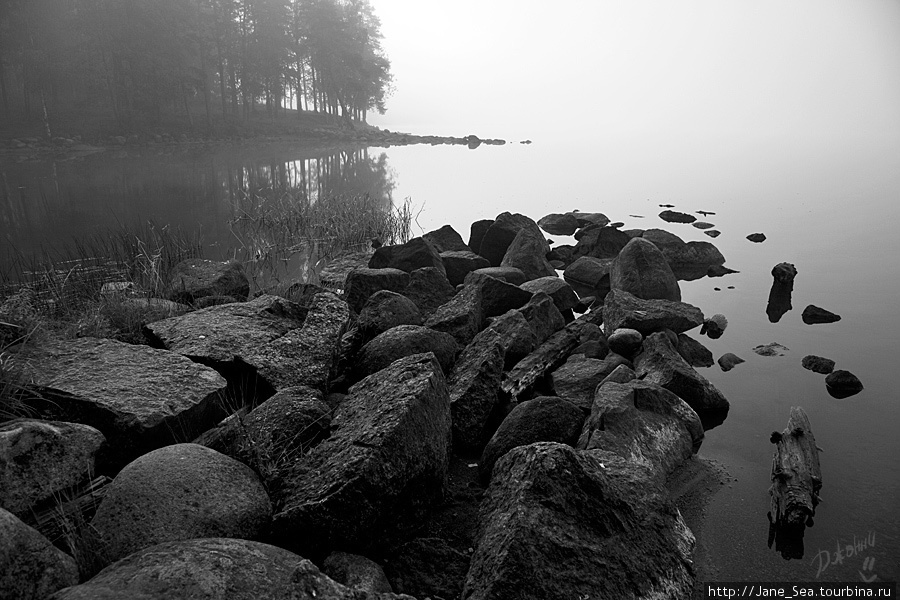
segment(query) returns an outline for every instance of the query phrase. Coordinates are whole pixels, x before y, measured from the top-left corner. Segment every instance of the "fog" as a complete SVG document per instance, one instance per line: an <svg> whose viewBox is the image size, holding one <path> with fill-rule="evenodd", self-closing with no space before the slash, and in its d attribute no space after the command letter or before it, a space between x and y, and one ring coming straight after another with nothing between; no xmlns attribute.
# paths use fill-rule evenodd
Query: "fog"
<svg viewBox="0 0 900 600"><path fill-rule="evenodd" d="M370 115L370 123L408 132L540 140L541 136L624 138L649 135L670 140L685 136L702 143L722 139L795 139L815 143L895 142L900 136L900 4L897 0L687 1L585 1L459 0L452 2L413 0L372 0L382 23L383 45L391 61L395 88L385 115Z"/></svg>

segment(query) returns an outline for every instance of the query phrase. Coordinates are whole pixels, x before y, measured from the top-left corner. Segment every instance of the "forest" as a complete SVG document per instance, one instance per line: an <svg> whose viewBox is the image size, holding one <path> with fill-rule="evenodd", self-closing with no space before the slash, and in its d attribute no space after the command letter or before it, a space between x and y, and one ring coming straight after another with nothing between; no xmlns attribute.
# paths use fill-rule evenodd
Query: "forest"
<svg viewBox="0 0 900 600"><path fill-rule="evenodd" d="M177 114L192 127L220 123L245 123L264 115L274 118L293 109L321 113L345 120L365 121L368 110L384 111L384 103L391 90L390 64L381 46L380 23L367 0L0 0L0 124L21 120L41 122L48 138L54 123L73 118L113 120L118 129L127 133Z"/></svg>

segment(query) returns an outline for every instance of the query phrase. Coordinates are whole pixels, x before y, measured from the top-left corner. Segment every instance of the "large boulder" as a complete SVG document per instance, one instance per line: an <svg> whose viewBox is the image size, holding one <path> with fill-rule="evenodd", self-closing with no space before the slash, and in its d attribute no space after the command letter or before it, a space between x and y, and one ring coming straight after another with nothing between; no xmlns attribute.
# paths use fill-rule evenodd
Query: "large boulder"
<svg viewBox="0 0 900 600"><path fill-rule="evenodd" d="M614 262L613 258L602 259L589 256L581 256L565 268L563 275L564 280L569 283L580 296L595 296L602 299L609 291L611 286L610 273Z"/></svg>
<svg viewBox="0 0 900 600"><path fill-rule="evenodd" d="M537 236L543 239L538 226L533 220L524 215L505 212L497 216L485 233L478 250L479 254L487 259L494 266L500 266L508 249L521 230L530 229L537 231Z"/></svg>
<svg viewBox="0 0 900 600"><path fill-rule="evenodd" d="M575 236L578 241L575 247L574 254L576 258L583 256L589 256L602 259L610 259L616 257L631 239L628 235L616 228L605 226L600 226L592 224L580 230Z"/></svg>
<svg viewBox="0 0 900 600"><path fill-rule="evenodd" d="M393 268L408 272L424 267L433 267L445 274L443 265L437 248L424 238L416 237L403 244L378 247L369 262L368 267L374 269Z"/></svg>
<svg viewBox="0 0 900 600"><path fill-rule="evenodd" d="M52 596L52 600L195 600L281 600L289 598L325 600L414 600L408 596L389 593L366 592L341 585L325 575L310 561L287 550L266 544L247 540L218 537L161 543L135 553L113 564L85 583L65 589Z"/></svg>
<svg viewBox="0 0 900 600"><path fill-rule="evenodd" d="M95 471L95 455L105 440L103 434L95 428L81 424L23 419L17 419L0 424L0 507L20 516L27 513L33 506L81 482Z"/></svg>
<svg viewBox="0 0 900 600"><path fill-rule="evenodd" d="M532 294L522 289L518 285L510 284L503 280L477 272L472 272L465 277L465 286L475 286L481 289L481 296L482 312L485 318L501 315L511 309L516 309L525 305L531 299Z"/></svg>
<svg viewBox="0 0 900 600"><path fill-rule="evenodd" d="M809 304L803 311L801 317L805 324L816 324L831 323L839 321L842 317L825 309Z"/></svg>
<svg viewBox="0 0 900 600"><path fill-rule="evenodd" d="M233 260L223 262L207 260L198 258L191 258L183 261L174 266L169 277L169 299L176 302L190 304L203 297L216 296L230 296L240 300L246 300L249 295L249 281L240 262Z"/></svg>
<svg viewBox="0 0 900 600"><path fill-rule="evenodd" d="M525 318L535 335L536 345L540 345L556 332L565 326L565 319L553 299L543 292L535 292L524 306L518 309Z"/></svg>
<svg viewBox="0 0 900 600"><path fill-rule="evenodd" d="M474 252L480 254L481 245L485 235L494 222L493 218L485 220L479 220L472 223L470 227L470 235L468 243L469 248Z"/></svg>
<svg viewBox="0 0 900 600"><path fill-rule="evenodd" d="M432 267L422 267L411 272L409 283L401 293L411 300L418 308L424 319L428 318L441 306L449 301L457 292L456 288L449 282L444 272L438 270Z"/></svg>
<svg viewBox="0 0 900 600"><path fill-rule="evenodd" d="M409 283L409 274L399 269L390 268L380 269L373 269L365 267L352 270L347 275L344 289L347 302L353 312L358 314L362 309L370 296L379 290L387 290L402 293Z"/></svg>
<svg viewBox="0 0 900 600"><path fill-rule="evenodd" d="M727 414L729 407L728 401L717 388L695 370L680 356L667 335L661 331L647 336L643 344L643 350L634 360L636 374L645 381L662 387L676 394L698 413L707 429L722 422Z"/></svg>
<svg viewBox="0 0 900 600"><path fill-rule="evenodd" d="M360 313L357 324L363 342L370 340L383 332L400 325L422 325L423 321L422 315L414 302L404 295L382 289L371 296Z"/></svg>
<svg viewBox="0 0 900 600"><path fill-rule="evenodd" d="M489 261L483 257L471 251L451 251L441 252L440 255L444 265L448 281L453 287L462 284L466 275L475 270L490 267Z"/></svg>
<svg viewBox="0 0 900 600"><path fill-rule="evenodd" d="M547 241L537 227L525 227L519 231L509 246L501 261L500 266L505 267L514 267L520 269L525 275L527 280L532 280L542 277L555 276L555 271L546 258L549 248Z"/></svg>
<svg viewBox="0 0 900 600"><path fill-rule="evenodd" d="M312 448L328 435L331 421L331 409L325 402L321 391L305 386L283 389L247 413L242 409L226 419L216 427L202 434L195 442L242 462L255 470L270 490L276 484L282 468Z"/></svg>
<svg viewBox="0 0 900 600"><path fill-rule="evenodd" d="M425 233L422 237L427 241L440 253L451 251L470 251L469 246L465 244L460 235L448 224L436 230Z"/></svg>
<svg viewBox="0 0 900 600"><path fill-rule="evenodd" d="M552 387L557 395L567 399L587 414L591 409L594 399L594 392L598 385L620 365L632 366L628 360L617 354L611 352L603 360L588 358L580 354L574 354L562 365L551 374Z"/></svg>
<svg viewBox="0 0 900 600"><path fill-rule="evenodd" d="M359 378L365 377L385 368L399 358L421 353L430 352L434 354L444 373L450 373L459 351L459 345L452 335L426 327L411 325L400 325L384 332L364 345L358 355L355 368Z"/></svg>
<svg viewBox="0 0 900 600"><path fill-rule="evenodd" d="M610 284L612 288L622 290L642 299L662 299L674 301L681 301L681 293L676 279L663 254L652 242L637 237L630 240L614 261L610 274Z"/></svg>
<svg viewBox="0 0 900 600"><path fill-rule="evenodd" d="M75 340L46 342L19 353L15 359L40 396L32 405L44 419L86 424L97 429L106 437L107 445L97 455L98 471L116 471L132 459L158 447L172 443L181 436L190 439L219 421L224 415L219 404L228 384L217 372L176 353L104 339L80 338Z"/></svg>
<svg viewBox="0 0 900 600"><path fill-rule="evenodd" d="M271 533L286 543L312 551L341 548L347 552L379 546L383 534L406 520L415 518L429 505L442 500L447 480L451 437L450 398L441 367L432 353L406 356L351 387L348 396L338 407L332 421L332 435L294 464L278 497L279 512L275 516Z"/></svg>
<svg viewBox="0 0 900 600"><path fill-rule="evenodd" d="M0 598L20 600L43 600L57 590L77 584L79 580L79 571L73 558L55 547L37 531L24 523L9 511L0 508Z"/></svg>
<svg viewBox="0 0 900 600"><path fill-rule="evenodd" d="M561 313L565 313L575 307L578 302L578 297L573 288L564 280L555 275L535 279L520 285L521 288L533 294L543 292L550 296L557 308Z"/></svg>
<svg viewBox="0 0 900 600"><path fill-rule="evenodd" d="M450 405L454 446L458 452L469 453L479 453L492 433L490 418L497 407L500 398L499 387L504 365L504 346L501 336L492 330L486 330L481 333L464 349L449 379L450 397Z"/></svg>
<svg viewBox="0 0 900 600"><path fill-rule="evenodd" d="M349 308L345 302L330 292L315 294L311 307L307 309L280 297L264 295L249 302L216 306L150 324L145 327L145 333L154 344L225 371L233 368L238 361L255 368L258 374L275 390L302 385L326 389L336 364L339 343L349 318Z"/></svg>
<svg viewBox="0 0 900 600"><path fill-rule="evenodd" d="M524 316L521 310L511 310L503 315L490 319L488 325L473 339L472 344L478 343L480 337L498 335L500 344L503 351L505 368L513 365L533 351L537 345L537 339L534 331Z"/></svg>
<svg viewBox="0 0 900 600"><path fill-rule="evenodd" d="M677 336L678 341L676 349L679 354L687 363L693 367L711 367L714 363L712 352L701 343L693 338L683 333L679 333Z"/></svg>
<svg viewBox="0 0 900 600"><path fill-rule="evenodd" d="M544 231L553 235L563 235L568 236L573 235L580 226L578 221L574 215L570 213L561 214L551 213L543 217L537 221L538 226Z"/></svg>
<svg viewBox="0 0 900 600"><path fill-rule="evenodd" d="M702 312L698 308L686 303L660 299L641 299L623 290L614 289L607 295L603 310L604 328L608 334L620 328L635 329L645 336L657 330L669 329L676 333L681 333L701 325L704 321Z"/></svg>
<svg viewBox="0 0 900 600"><path fill-rule="evenodd" d="M648 469L661 484L669 474L698 451L704 437L704 430L698 415L678 395L656 385L639 380L632 380L626 383L605 382L597 388L590 415L584 425L577 447L582 450L604 450L613 452Z"/></svg>
<svg viewBox="0 0 900 600"><path fill-rule="evenodd" d="M710 266L720 266L724 264L725 258L717 248L709 242L701 241L686 242L678 236L669 232L658 229L650 229L642 232L642 238L652 242L661 251L677 279L688 280L697 279L708 274Z"/></svg>
<svg viewBox="0 0 900 600"><path fill-rule="evenodd" d="M504 455L514 448L538 442L557 442L573 446L577 443L585 421L585 413L578 407L564 398L540 396L517 404L500 425L485 447L479 463L479 475L483 484L489 483L495 463Z"/></svg>
<svg viewBox="0 0 900 600"><path fill-rule="evenodd" d="M462 597L468 600L542 600L549 598L688 598L694 583L691 561L694 539L665 490L644 467L612 453L599 450L580 452L562 444L543 442L515 448L498 461L480 513L482 535L475 548Z"/></svg>
<svg viewBox="0 0 900 600"><path fill-rule="evenodd" d="M482 287L474 285L467 285L447 302L439 307L425 322L426 327L452 335L462 347L467 345L481 329L485 318L482 306Z"/></svg>
<svg viewBox="0 0 900 600"><path fill-rule="evenodd" d="M106 563L113 562L137 551L162 542L207 537L229 537L252 539L261 535L268 525L272 514L270 500L258 476L247 466L214 450L195 444L177 444L159 449L140 457L125 467L108 487L91 523L91 529L102 542Z"/></svg>

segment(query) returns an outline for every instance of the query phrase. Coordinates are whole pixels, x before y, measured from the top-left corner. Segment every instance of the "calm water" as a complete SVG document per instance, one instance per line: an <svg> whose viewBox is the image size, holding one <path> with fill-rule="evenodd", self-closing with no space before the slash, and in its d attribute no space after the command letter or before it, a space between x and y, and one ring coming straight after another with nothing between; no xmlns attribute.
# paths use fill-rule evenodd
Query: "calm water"
<svg viewBox="0 0 900 600"><path fill-rule="evenodd" d="M411 199L418 212L416 234L450 223L467 240L470 222L509 210L538 218L547 212L600 211L629 228L663 227L687 240L710 240L699 229L660 221L661 203L686 212L705 210L722 235L713 241L740 274L681 283L684 298L708 314L726 314L730 327L720 340L703 340L716 357L731 351L747 361L726 374L716 367L701 370L732 402L727 422L708 433L700 454L723 462L737 480L713 497L699 555L711 566L700 573L700 580L858 581L876 572L883 580L900 578L900 399L895 385L899 344L900 244L895 225L900 217L900 142L896 139L749 139L611 139L559 135L525 144L478 148L418 146L323 153L287 145L191 151L174 155L121 156L97 155L74 161L0 165L0 239L27 253L74 235L88 235L102 228L146 220L202 229L211 254L226 255L234 240L228 223L242 213L242 191L284 185L300 188L308 195L369 191L378 198ZM822 453L823 488L814 526L806 531L804 559L787 561L766 546L769 477L773 447L768 434L785 428L791 405L805 408ZM822 376L800 368L806 353L829 357L864 381L864 392L839 401L827 394ZM792 309L776 324L765 315L772 266L785 260L797 266ZM804 325L799 314L808 303L839 313L843 320L829 325ZM853 543L854 537L876 543L836 564L834 549ZM775 341L791 349L782 357L758 357L750 348ZM762 244L750 243L746 234L762 232L769 238Z"/></svg>

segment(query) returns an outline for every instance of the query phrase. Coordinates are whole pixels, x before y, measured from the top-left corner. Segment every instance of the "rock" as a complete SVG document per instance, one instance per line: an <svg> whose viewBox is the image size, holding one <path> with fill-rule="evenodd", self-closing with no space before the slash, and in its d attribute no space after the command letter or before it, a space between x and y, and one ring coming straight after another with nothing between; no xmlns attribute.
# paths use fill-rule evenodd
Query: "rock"
<svg viewBox="0 0 900 600"><path fill-rule="evenodd" d="M200 298L207 296L232 296L240 300L247 300L249 293L249 281L240 262L232 260L223 262L193 258L182 261L173 267L169 278L170 300L181 303L190 304Z"/></svg>
<svg viewBox="0 0 900 600"><path fill-rule="evenodd" d="M402 294L411 300L418 308L423 318L427 319L439 307L447 302L456 294L457 290L449 282L447 278L443 273L432 267L425 267L411 271L409 283L403 291Z"/></svg>
<svg viewBox="0 0 900 600"><path fill-rule="evenodd" d="M485 336L491 337L495 334L499 335L499 341L504 357L504 368L512 366L532 352L537 345L537 339L534 331L524 316L521 310L511 310L504 314L490 320L488 325L473 339L472 344L478 343L480 337Z"/></svg>
<svg viewBox="0 0 900 600"><path fill-rule="evenodd" d="M517 404L505 418L484 449L479 465L479 475L483 484L489 484L495 464L501 457L514 448L538 442L557 442L571 446L576 444L586 417L585 412L577 406L564 398L542 396Z"/></svg>
<svg viewBox="0 0 900 600"><path fill-rule="evenodd" d="M552 235L573 235L579 227L578 221L574 215L570 213L563 214L553 213L545 216L537 221L538 226L544 231Z"/></svg>
<svg viewBox="0 0 900 600"><path fill-rule="evenodd" d="M504 267L512 267L520 269L528 280L555 275L555 271L546 259L546 255L549 251L549 246L546 240L537 228L523 227L508 246L499 266Z"/></svg>
<svg viewBox="0 0 900 600"><path fill-rule="evenodd" d="M450 397L441 368L434 355L430 353L404 357L351 387L348 396L337 409L332 421L332 435L295 464L279 496L280 511L274 518L272 533L278 540L313 551L325 549L377 547L386 532L420 515L423 508L442 499L446 485L451 438Z"/></svg>
<svg viewBox="0 0 900 600"><path fill-rule="evenodd" d="M55 547L37 531L24 523L7 510L0 508L0 597L12 600L43 600L57 590L77 584L79 580L79 571L73 558Z"/></svg>
<svg viewBox="0 0 900 600"><path fill-rule="evenodd" d="M830 395L839 399L845 398L856 394L863 390L863 385L859 379L849 371L843 370L834 370L825 377L826 388Z"/></svg>
<svg viewBox="0 0 900 600"><path fill-rule="evenodd" d="M622 290L642 299L664 299L674 301L681 301L681 293L677 281L662 252L651 242L642 238L632 238L614 261L610 273L610 283L612 288Z"/></svg>
<svg viewBox="0 0 900 600"><path fill-rule="evenodd" d="M739 364L745 362L744 359L741 358L732 353L726 353L719 357L717 361L722 371L726 372L729 371Z"/></svg>
<svg viewBox="0 0 900 600"><path fill-rule="evenodd" d="M331 409L325 402L321 391L305 386L298 386L281 390L248 413L242 410L227 418L215 428L205 432L194 443L205 446L250 466L261 476L268 489L276 485L279 472L285 463L294 460L328 436L331 419Z"/></svg>
<svg viewBox="0 0 900 600"><path fill-rule="evenodd" d="M480 254L481 245L484 237L494 222L493 218L488 220L480 220L472 223L470 229L470 236L468 244L471 251Z"/></svg>
<svg viewBox="0 0 900 600"><path fill-rule="evenodd" d="M773 267L772 274L775 281L781 283L792 283L797 275L797 270L793 264L782 262Z"/></svg>
<svg viewBox="0 0 900 600"><path fill-rule="evenodd" d="M536 292L519 310L525 318L535 335L536 345L540 345L556 332L565 326L565 320L553 300L545 292Z"/></svg>
<svg viewBox="0 0 900 600"><path fill-rule="evenodd" d="M321 573L312 562L281 548L253 541L218 537L161 543L133 554L109 567L85 583L58 592L51 600L103 600L123 599L156 600L278 600L289 598L313 598L320 600L413 600L408 596L385 593L367 593L345 587Z"/></svg>
<svg viewBox="0 0 900 600"><path fill-rule="evenodd" d="M761 356L773 357L776 356L784 356L784 351L789 351L788 348L776 342L757 346L752 349L757 354Z"/></svg>
<svg viewBox="0 0 900 600"><path fill-rule="evenodd" d="M444 265L448 281L453 287L462 284L466 275L470 272L481 269L490 267L490 263L483 257L470 251L447 251L439 253Z"/></svg>
<svg viewBox="0 0 900 600"><path fill-rule="evenodd" d="M813 355L808 355L803 358L801 363L802 367L817 373L828 375L834 370L835 361L826 358Z"/></svg>
<svg viewBox="0 0 900 600"><path fill-rule="evenodd" d="M607 383L627 383L637 378L634 370L625 364L621 364L614 369L612 373L602 380L598 386L599 387Z"/></svg>
<svg viewBox="0 0 900 600"><path fill-rule="evenodd" d="M475 271L465 277L465 286L474 286L480 289L482 312L485 318L502 315L509 310L522 307L532 298L533 294L519 287L497 278Z"/></svg>
<svg viewBox="0 0 900 600"><path fill-rule="evenodd" d="M375 562L363 556L344 552L333 552L324 559L323 570L324 574L340 584L367 592L376 593L392 593L393 590L381 566Z"/></svg>
<svg viewBox="0 0 900 600"><path fill-rule="evenodd" d="M272 508L268 496L257 475L247 466L211 449L195 444L177 444L156 450L140 457L125 467L107 488L90 526L103 543L103 559L109 563L161 542L208 537L229 537L252 539L263 533L272 516Z"/></svg>
<svg viewBox="0 0 900 600"><path fill-rule="evenodd" d="M727 319L724 315L717 313L704 321L701 327L700 334L705 335L712 339L717 339L721 337L727 327L728 323Z"/></svg>
<svg viewBox="0 0 900 600"><path fill-rule="evenodd" d="M500 335L486 329L464 349L449 379L450 405L452 420L453 444L459 453L479 453L493 432L490 417L499 404L499 386L504 365L504 346Z"/></svg>
<svg viewBox="0 0 900 600"><path fill-rule="evenodd" d="M358 326L363 342L368 341L387 330L400 325L422 325L423 319L418 307L406 296L386 290L380 290L371 296L360 313Z"/></svg>
<svg viewBox="0 0 900 600"><path fill-rule="evenodd" d="M436 331L448 333L462 346L467 345L481 329L485 318L482 305L482 287L475 285L466 285L457 294L446 303L440 306L425 322L425 326Z"/></svg>
<svg viewBox="0 0 900 600"><path fill-rule="evenodd" d="M646 336L656 330L669 329L676 333L682 333L704 323L703 314L699 309L687 303L658 299L645 300L640 299L625 291L614 289L608 294L603 310L604 328L608 333L620 328L629 328L637 330Z"/></svg>
<svg viewBox="0 0 900 600"><path fill-rule="evenodd" d="M589 256L602 259L614 259L631 239L628 235L616 228L593 225L589 225L578 232L575 236L578 241L574 251L574 258Z"/></svg>
<svg viewBox="0 0 900 600"><path fill-rule="evenodd" d="M678 336L678 342L676 349L679 354L687 363L693 367L711 367L714 363L712 352L701 343L688 335L681 333Z"/></svg>
<svg viewBox="0 0 900 600"><path fill-rule="evenodd" d="M536 223L525 215L504 212L499 215L484 234L478 253L490 261L492 266L500 266L509 247L522 229L531 229L534 235L528 237L530 239L544 239Z"/></svg>
<svg viewBox="0 0 900 600"><path fill-rule="evenodd" d="M762 233L754 233L745 237L750 241L756 243L760 243L766 240L766 236Z"/></svg>
<svg viewBox="0 0 900 600"><path fill-rule="evenodd" d="M565 281L569 283L580 296L593 295L599 298L604 298L610 288L610 273L615 259L601 259L588 256L582 256L577 259L566 268L563 274Z"/></svg>
<svg viewBox="0 0 900 600"><path fill-rule="evenodd" d="M704 431L698 414L673 392L640 380L633 380L626 383L606 383L598 387L590 413L581 432L577 447L580 450L603 450L612 452L647 469L659 483L664 483L667 476L699 450L704 437Z"/></svg>
<svg viewBox="0 0 900 600"><path fill-rule="evenodd" d="M460 235L449 225L445 225L439 229L426 233L422 237L427 241L436 249L439 254L448 251L470 251L469 246L465 244Z"/></svg>
<svg viewBox="0 0 900 600"><path fill-rule="evenodd" d="M624 328L618 328L611 333L607 339L609 350L629 359L634 357L640 351L643 340L643 335L638 331L634 329Z"/></svg>
<svg viewBox="0 0 900 600"><path fill-rule="evenodd" d="M443 264L438 251L432 244L422 237L416 237L403 244L378 247L369 262L368 267L375 269L392 268L401 270L408 273L421 267L434 267L446 276Z"/></svg>
<svg viewBox="0 0 900 600"><path fill-rule="evenodd" d="M840 316L827 310L821 308L814 305L808 305L803 311L801 316L804 323L807 324L819 324L835 322L841 320Z"/></svg>
<svg viewBox="0 0 900 600"><path fill-rule="evenodd" d="M462 590L464 581L469 568L469 557L450 546L443 538L415 538L399 548L395 556L386 566L388 577L393 587L397 592L421 598L458 598Z"/></svg>
<svg viewBox="0 0 900 600"><path fill-rule="evenodd" d="M692 223L698 219L692 215L676 211L669 210L665 210L658 214L662 220L672 223Z"/></svg>
<svg viewBox="0 0 900 600"><path fill-rule="evenodd" d="M387 367L396 360L403 357L428 352L434 353L444 373L450 373L459 351L459 345L452 335L426 327L411 325L400 325L388 330L377 336L362 347L356 362L356 371L359 378L368 376Z"/></svg>
<svg viewBox="0 0 900 600"><path fill-rule="evenodd" d="M558 276L555 275L532 280L520 285L522 289L534 294L538 292L543 292L550 296L557 308L562 313L572 309L578 302L578 297L572 287Z"/></svg>
<svg viewBox="0 0 900 600"><path fill-rule="evenodd" d="M218 422L224 415L219 407L220 398L226 387L226 380L214 370L174 353L110 340L81 338L67 341L49 341L19 353L16 360L42 399L32 405L44 419L86 424L97 429L107 438L107 444L97 456L99 471L116 470L134 458L151 450L173 442L180 435L192 437Z"/></svg>
<svg viewBox="0 0 900 600"><path fill-rule="evenodd" d="M660 229L650 229L643 232L642 238L650 241L660 249L673 272L678 279L691 280L705 276L711 267L716 267L725 263L725 258L715 246L708 242L701 242L697 241L685 242L679 236Z"/></svg>
<svg viewBox="0 0 900 600"><path fill-rule="evenodd" d="M409 283L409 274L398 269L381 269L359 268L352 271L347 275L345 288L346 300L352 310L357 314L361 311L367 300L374 293L381 290L388 290L402 294Z"/></svg>
<svg viewBox="0 0 900 600"><path fill-rule="evenodd" d="M601 213L591 213L581 212L576 210L567 213L575 218L579 228L586 227L591 225L595 225L601 227L605 226L610 223L608 217Z"/></svg>
<svg viewBox="0 0 900 600"><path fill-rule="evenodd" d="M703 233L713 238L715 238L722 234L719 230L713 229L708 229L710 230L705 230Z"/></svg>
<svg viewBox="0 0 900 600"><path fill-rule="evenodd" d="M25 419L16 419L0 424L0 507L20 516L27 514L32 507L87 479L95 470L95 455L105 440L103 433L92 427L75 423L53 422Z"/></svg>
<svg viewBox="0 0 900 600"><path fill-rule="evenodd" d="M702 221L696 221L692 223L693 228L694 227L703 230L709 229L715 226L714 225L714 224Z"/></svg>
<svg viewBox="0 0 900 600"><path fill-rule="evenodd" d="M720 418L723 420L729 408L728 400L705 378L694 370L677 352L668 337L662 332L650 334L645 338L642 353L637 356L634 362L637 376L647 382L658 385L673 392L681 398L698 413L707 429L711 428L712 424Z"/></svg>
<svg viewBox="0 0 900 600"><path fill-rule="evenodd" d="M614 369L620 365L631 366L631 362L616 353L609 353L605 359L601 360L586 358L581 355L573 355L562 365L551 373L552 385L553 389L558 396L565 398L586 413L590 411L594 396L594 392L601 381L611 374Z"/></svg>
<svg viewBox="0 0 900 600"><path fill-rule="evenodd" d="M472 272L481 275L486 275L516 286L526 282L525 274L520 269L513 267L487 267L478 269Z"/></svg>
<svg viewBox="0 0 900 600"><path fill-rule="evenodd" d="M553 598L620 598L689 597L693 584L691 560L694 538L663 490L641 466L604 451L579 452L562 444L539 443L515 448L498 461L480 513L481 537L474 552L462 597L471 600L533 600Z"/></svg>

